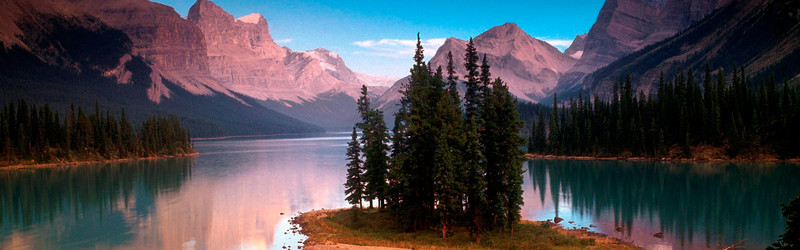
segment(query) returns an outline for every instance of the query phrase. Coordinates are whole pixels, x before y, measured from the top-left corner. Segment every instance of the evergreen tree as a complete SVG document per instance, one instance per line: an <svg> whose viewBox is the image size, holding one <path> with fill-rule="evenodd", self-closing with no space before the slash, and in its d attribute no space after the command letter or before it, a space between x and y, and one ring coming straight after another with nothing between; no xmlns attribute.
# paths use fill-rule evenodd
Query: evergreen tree
<svg viewBox="0 0 800 250"><path fill-rule="evenodd" d="M39 163L54 162L64 162L64 160L97 160L121 158L129 156L120 152L135 152L134 156L148 156L173 155L193 152L188 132L182 128L177 118L172 116L166 118L151 117L139 126L148 129L136 134L132 132L131 126L125 117L123 109L122 122L118 122L110 111L103 111L97 104L94 113L85 114L80 106L75 113L75 105L70 106L69 115L65 115L62 123L57 112L53 111L48 104L43 105L29 104L22 99L16 102L6 105L0 110L0 157L8 164L24 161L31 161ZM146 152L135 147L137 141L153 142L157 146L148 147ZM123 131L132 142L128 144L122 144ZM73 151L80 153L73 155Z"/></svg>
<svg viewBox="0 0 800 250"><path fill-rule="evenodd" d="M464 144L463 135L464 125L463 127L461 103L455 85L456 78L452 63L452 56L448 60L448 82L446 91L433 91L440 94L436 103L436 118L434 127L438 130L434 157L437 161L434 166L434 187L437 215L441 221L443 237L447 237L447 231L451 226L453 222L462 212L462 202L465 189L462 179L466 177L466 173L463 168L463 150ZM438 70L433 79L435 88L446 89L435 82L444 82Z"/></svg>
<svg viewBox="0 0 800 250"><path fill-rule="evenodd" d="M556 154L560 153L559 149L560 147L560 140L559 121L558 100L557 93L554 93L554 97L553 101L552 110L550 114L549 125L549 152Z"/></svg>
<svg viewBox="0 0 800 250"><path fill-rule="evenodd" d="M451 90L456 90L456 86L458 81L458 77L456 73L455 67L453 63L453 59L452 52L448 50L447 59L447 68L446 66L448 77L447 76L448 89ZM458 97L458 95L455 96Z"/></svg>
<svg viewBox="0 0 800 250"><path fill-rule="evenodd" d="M529 131L529 135L527 147L527 152L530 153L534 153L536 150L536 142L538 142L536 135L536 124L534 121L530 121L531 125L531 127Z"/></svg>
<svg viewBox="0 0 800 250"><path fill-rule="evenodd" d="M794 198L787 204L781 204L781 213L786 219L785 231L779 238L777 242L772 244L768 249L796 249L800 248L800 196Z"/></svg>
<svg viewBox="0 0 800 250"><path fill-rule="evenodd" d="M471 232L475 237L477 245L481 243L481 236L484 231L484 226L485 210L487 206L487 200L486 189L487 185L485 177L485 172L482 166L484 161L479 145L477 132L473 129L466 130L466 142L464 156L465 159L464 166L467 172L467 183L466 187L468 223ZM474 120L471 119L466 121L474 126Z"/></svg>
<svg viewBox="0 0 800 250"><path fill-rule="evenodd" d="M536 144L538 148L537 148L536 152L540 153L545 151L546 147L546 141L547 139L545 135L544 108L540 107L537 124L536 129L536 137L537 141Z"/></svg>
<svg viewBox="0 0 800 250"><path fill-rule="evenodd" d="M465 76L466 93L465 94L465 103L466 119L469 120L476 118L480 92L478 65L478 58L477 51L474 45L472 38L468 41L465 54L465 66L467 74ZM473 126L468 121L467 126Z"/></svg>
<svg viewBox="0 0 800 250"><path fill-rule="evenodd" d="M524 154L520 148L524 144L524 139L518 135L524 123L519 120L519 115L515 108L517 101L515 97L510 93L506 85L498 78L493 85L494 92L493 97L494 98L499 120L497 123L501 132L499 139L500 150L505 154L499 163L503 173L502 177L505 183L504 189L505 191L504 197L506 208L506 216L507 222L504 226L509 229L513 236L514 226L521 218L521 208L523 204L522 190L523 176L522 164L525 159Z"/></svg>
<svg viewBox="0 0 800 250"><path fill-rule="evenodd" d="M363 168L363 162L361 159L361 147L358 138L356 127L353 127L352 140L348 143L347 158L348 161L347 166L347 180L345 184L345 189L346 199L351 205L363 208L362 200L363 200L365 188L365 184Z"/></svg>
<svg viewBox="0 0 800 250"><path fill-rule="evenodd" d="M401 200L403 200L404 195L409 193L408 188L408 179L407 175L410 171L408 170L409 162L409 148L406 136L407 128L406 129L407 105L406 97L402 97L400 101L400 107L398 111L395 115L395 121L393 129L390 163L390 170L387 176L389 185L387 193L387 197L390 203L390 207L398 214L405 215L404 211L404 207L401 207ZM406 220L407 218L401 219Z"/></svg>
<svg viewBox="0 0 800 250"><path fill-rule="evenodd" d="M367 138L367 142L364 148L364 154L366 158L364 165L366 170L365 175L367 182L365 188L365 192L370 199L378 199L379 208L385 208L386 195L388 188L387 180L388 168L388 147L386 144L388 141L388 133L387 128L383 119L383 111L372 110L367 113L369 113L369 129L366 130L371 133L363 135Z"/></svg>

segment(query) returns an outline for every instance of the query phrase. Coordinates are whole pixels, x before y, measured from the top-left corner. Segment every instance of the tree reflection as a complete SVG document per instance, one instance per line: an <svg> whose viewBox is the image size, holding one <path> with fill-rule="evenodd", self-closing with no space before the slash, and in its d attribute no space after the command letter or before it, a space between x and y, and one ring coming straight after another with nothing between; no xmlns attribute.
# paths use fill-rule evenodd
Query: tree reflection
<svg viewBox="0 0 800 250"><path fill-rule="evenodd" d="M147 213L155 198L162 193L175 191L188 179L191 173L192 158L172 158L166 159L80 166L0 171L0 225L4 230L16 227L25 227L46 221L51 222L63 212L71 212L77 220L84 218L89 211L99 211L100 216L110 213L116 207L121 205L127 208L131 204L139 213Z"/></svg>
<svg viewBox="0 0 800 250"><path fill-rule="evenodd" d="M613 218L594 218L600 221L613 221L614 227L622 227L629 237L638 217L644 227L648 223L674 238L679 245L692 244L694 237L702 235L706 245L713 246L720 237L727 243L744 239L751 246L764 247L774 240L781 231L783 222L778 204L800 194L800 185L796 185L800 172L799 166L780 163L737 164L729 163L664 163L617 161L545 160L530 160L528 164L528 171L534 190L538 189L543 204L545 200L545 187L549 183L553 202L568 201L576 214L590 213L595 217L613 215Z"/></svg>

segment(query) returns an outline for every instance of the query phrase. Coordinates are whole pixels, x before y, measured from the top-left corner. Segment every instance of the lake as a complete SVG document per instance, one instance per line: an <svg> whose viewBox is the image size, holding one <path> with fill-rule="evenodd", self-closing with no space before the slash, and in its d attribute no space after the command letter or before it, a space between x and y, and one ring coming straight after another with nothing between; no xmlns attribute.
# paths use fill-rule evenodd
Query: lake
<svg viewBox="0 0 800 250"><path fill-rule="evenodd" d="M344 207L345 153L350 133L329 133L320 135L282 136L195 141L196 150L204 154L191 158L175 158L57 168L19 170L0 170L0 249L96 248L165 249L253 249L290 247L295 250L304 237L294 231L288 220L299 212L315 209ZM633 242L648 248L705 248L742 241L749 247L762 248L775 240L783 231L783 221L778 204L800 194L800 166L779 163L751 164L705 163L684 164L639 162L551 160L532 160L525 163L523 219L544 220L561 217L564 227L583 227ZM652 237L655 232L663 232L664 238Z"/></svg>

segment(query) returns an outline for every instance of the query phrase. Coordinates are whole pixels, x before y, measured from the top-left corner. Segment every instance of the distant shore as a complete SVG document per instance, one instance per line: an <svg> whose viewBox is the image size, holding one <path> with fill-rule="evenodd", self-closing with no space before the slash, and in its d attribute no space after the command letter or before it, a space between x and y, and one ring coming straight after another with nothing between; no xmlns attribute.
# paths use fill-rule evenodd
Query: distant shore
<svg viewBox="0 0 800 250"><path fill-rule="evenodd" d="M345 209L318 210L302 213L293 219L292 223L300 226L299 231L309 237L303 244L303 249L435 249L492 249L496 248L505 249L513 248L528 249L550 249L555 248L562 249L585 248L614 249L634 249L639 248L631 243L599 233L591 232L586 228L569 230L549 221L531 221L523 220L515 228L515 232L513 236L506 232L492 232L482 237L482 245L475 244L467 228L457 227L452 229L452 235L442 240L441 231L432 229L415 232L404 232L396 228L392 218L387 212L380 213L375 209L362 209L355 220L352 216L354 211L350 208Z"/></svg>
<svg viewBox="0 0 800 250"><path fill-rule="evenodd" d="M710 159L694 158L674 158L658 157L660 158L652 157L622 157L624 156L612 157L576 156L560 155L552 155L534 154L526 153L525 156L529 159L557 159L580 160L595 161L593 160L612 161L638 161L661 162L709 162L732 163L747 163L770 162L779 162L800 163L800 158L786 159L785 160L773 158L757 159L734 159L714 158Z"/></svg>
<svg viewBox="0 0 800 250"><path fill-rule="evenodd" d="M135 161L142 160L150 160L171 158L186 157L201 155L200 153L194 152L195 153L190 153L171 155L154 156L144 157L136 157L115 159L101 160L66 161L62 162L38 163L28 163L18 164L12 165L0 166L0 170L18 170L25 169L46 168L67 167L74 166L95 164L114 163Z"/></svg>
<svg viewBox="0 0 800 250"><path fill-rule="evenodd" d="M626 155L614 156L591 156L569 155L562 155L527 153L525 155L527 159L558 159L581 160L594 160L617 161L637 161L660 162L710 162L733 163L748 163L771 162L781 162L800 163L800 158L780 159L776 155L767 153L759 152L751 153L741 157L731 158L725 155L721 147L707 146L695 146L691 147L691 157L682 157L677 153L678 149L673 148L667 157L659 157L625 156Z"/></svg>

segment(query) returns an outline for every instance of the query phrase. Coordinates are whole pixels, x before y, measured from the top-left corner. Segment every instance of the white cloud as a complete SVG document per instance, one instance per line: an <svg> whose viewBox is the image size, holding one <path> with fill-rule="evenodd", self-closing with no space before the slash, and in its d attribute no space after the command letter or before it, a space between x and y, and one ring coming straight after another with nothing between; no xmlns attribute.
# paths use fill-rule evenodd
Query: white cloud
<svg viewBox="0 0 800 250"><path fill-rule="evenodd" d="M355 41L353 44L366 50L353 52L356 54L368 55L384 57L403 58L409 58L413 56L417 40L388 39L382 39L378 40L373 40ZM446 38L436 38L430 39L422 40L422 45L428 56L430 58L441 45L445 42Z"/></svg>
<svg viewBox="0 0 800 250"><path fill-rule="evenodd" d="M548 43L549 44L563 51L564 50L570 46L573 41L573 40L550 39L542 38L536 38Z"/></svg>
<svg viewBox="0 0 800 250"><path fill-rule="evenodd" d="M293 39L291 38L287 38L285 39L275 40L276 43L289 43L293 41Z"/></svg>

